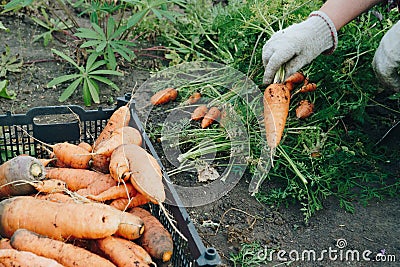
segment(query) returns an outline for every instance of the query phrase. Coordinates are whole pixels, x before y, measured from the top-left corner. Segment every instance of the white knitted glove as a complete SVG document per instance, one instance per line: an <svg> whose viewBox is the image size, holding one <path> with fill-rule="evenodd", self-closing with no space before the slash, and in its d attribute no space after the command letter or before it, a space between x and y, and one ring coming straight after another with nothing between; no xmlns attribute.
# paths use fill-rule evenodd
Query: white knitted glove
<svg viewBox="0 0 400 267"><path fill-rule="evenodd" d="M375 53L372 64L377 77L384 85L396 91L400 91L400 73L399 75L400 67L400 20L385 34L380 43Z"/></svg>
<svg viewBox="0 0 400 267"><path fill-rule="evenodd" d="M316 11L311 13L308 19L298 24L294 24L285 29L279 31L273 34L271 38L267 41L263 48L262 55L262 60L265 68L264 79L264 83L268 84L273 82L274 77L280 67L285 64L285 78L299 70L300 68L309 63L322 53L330 54L334 51L337 45L337 34L335 26L329 17L324 13L320 11Z"/></svg>

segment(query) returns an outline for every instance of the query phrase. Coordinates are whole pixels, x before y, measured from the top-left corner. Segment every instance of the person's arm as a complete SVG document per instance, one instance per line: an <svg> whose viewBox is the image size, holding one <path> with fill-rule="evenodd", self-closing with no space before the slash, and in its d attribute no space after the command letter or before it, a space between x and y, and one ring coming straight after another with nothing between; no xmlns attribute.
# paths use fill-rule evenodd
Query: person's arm
<svg viewBox="0 0 400 267"><path fill-rule="evenodd" d="M328 0L319 10L323 12L331 19L335 26L336 30L338 30L344 26L365 11L377 4L384 1L380 0Z"/></svg>

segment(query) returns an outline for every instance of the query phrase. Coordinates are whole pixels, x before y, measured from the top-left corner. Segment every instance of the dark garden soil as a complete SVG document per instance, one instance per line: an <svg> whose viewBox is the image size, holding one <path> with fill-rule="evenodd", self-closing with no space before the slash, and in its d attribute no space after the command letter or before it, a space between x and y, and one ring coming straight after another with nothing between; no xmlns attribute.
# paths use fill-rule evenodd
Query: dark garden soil
<svg viewBox="0 0 400 267"><path fill-rule="evenodd" d="M302 261L294 262L289 266L399 266L400 258L400 202L399 198L368 203L365 207L355 201L355 214L345 212L335 199L326 199L323 210L316 213L306 224L299 206L279 207L264 206L248 193L248 181L245 175L234 189L220 199L208 205L194 208L188 208L188 212L205 244L218 250L224 266L233 266L229 260L231 253L237 254L242 244L257 241L266 248L290 251L292 256L296 253L313 250L317 253L317 259L325 249L324 261ZM10 48L12 54L17 54L25 61L21 73L9 73L7 77L10 81L9 90L15 91L17 95L13 101L0 98L0 113L3 114L7 111L17 114L24 113L31 108L38 106L61 105L57 100L63 88L47 88L46 84L53 78L69 72L65 64L55 61L50 49L66 50L68 45L55 40L46 47L40 42L32 42L32 38L43 30L35 25L26 16L16 17L2 16L1 19L4 25L11 30L7 33L0 31L0 52L4 51L6 43ZM158 66L153 59L141 57L136 61L122 68L125 76L113 80L122 88L119 92L101 87L101 104L88 107L93 110L100 106L105 108L114 106L116 98L132 91L135 84L139 85L150 77L149 69L155 70ZM368 250L372 252L368 257L372 259L378 253L384 250L385 256L394 255L397 263L382 263L362 261L362 253ZM84 106L80 91L64 103ZM359 252L360 261L351 260L351 255L347 255L349 262L340 261L342 252L342 259L346 259L345 252ZM282 263L274 253L273 257L274 261L270 266ZM399 175L400 165L398 161L392 165ZM345 244L339 242L348 242L340 250L336 245ZM331 258L336 255L336 260L329 260L329 250L331 250ZM158 149L160 158L163 152ZM270 186L268 181L264 186Z"/></svg>

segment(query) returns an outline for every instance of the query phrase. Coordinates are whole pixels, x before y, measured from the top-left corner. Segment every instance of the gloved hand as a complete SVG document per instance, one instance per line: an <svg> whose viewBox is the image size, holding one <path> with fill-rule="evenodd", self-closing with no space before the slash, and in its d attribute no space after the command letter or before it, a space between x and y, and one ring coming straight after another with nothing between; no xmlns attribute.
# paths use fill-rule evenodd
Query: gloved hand
<svg viewBox="0 0 400 267"><path fill-rule="evenodd" d="M396 91L400 91L400 73L399 75L400 67L400 20L385 34L380 43L375 53L372 64L377 77L384 85Z"/></svg>
<svg viewBox="0 0 400 267"><path fill-rule="evenodd" d="M311 13L308 19L298 24L294 24L285 29L279 31L273 34L271 38L267 41L263 48L262 55L262 60L265 68L264 77L264 83L268 84L273 82L274 76L280 67L285 63L285 78L293 74L305 65L309 63L322 53L330 54L335 50L337 43L337 34L335 26L329 17L324 13L320 11L316 11Z"/></svg>

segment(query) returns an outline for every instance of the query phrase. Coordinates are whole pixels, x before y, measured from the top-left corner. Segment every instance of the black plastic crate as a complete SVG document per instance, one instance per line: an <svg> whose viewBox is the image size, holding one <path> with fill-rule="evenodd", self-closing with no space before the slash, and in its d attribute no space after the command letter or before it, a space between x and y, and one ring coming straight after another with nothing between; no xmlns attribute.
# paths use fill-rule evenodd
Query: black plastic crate
<svg viewBox="0 0 400 267"><path fill-rule="evenodd" d="M115 109L128 102L129 96L119 98L117 106L113 109L84 110L82 107L74 105L68 106L52 106L31 108L26 114L14 114L8 113L0 116L0 163L22 154L26 154L40 158L46 157L49 153L38 140L51 144L66 141L77 144L82 141L90 143L98 136ZM158 161L163 172L166 196L173 204L165 204L165 208L173 217L180 232L187 238L187 242L173 229L165 215L157 205L150 204L150 211L156 216L172 235L174 242L174 253L172 259L167 266L183 267L190 266L216 266L220 264L220 258L216 250L212 247L206 248L203 243L176 191L171 185L169 178L154 148L146 134L135 111L134 103L130 103L131 117L130 125L137 128L142 134L144 140L143 145Z"/></svg>

